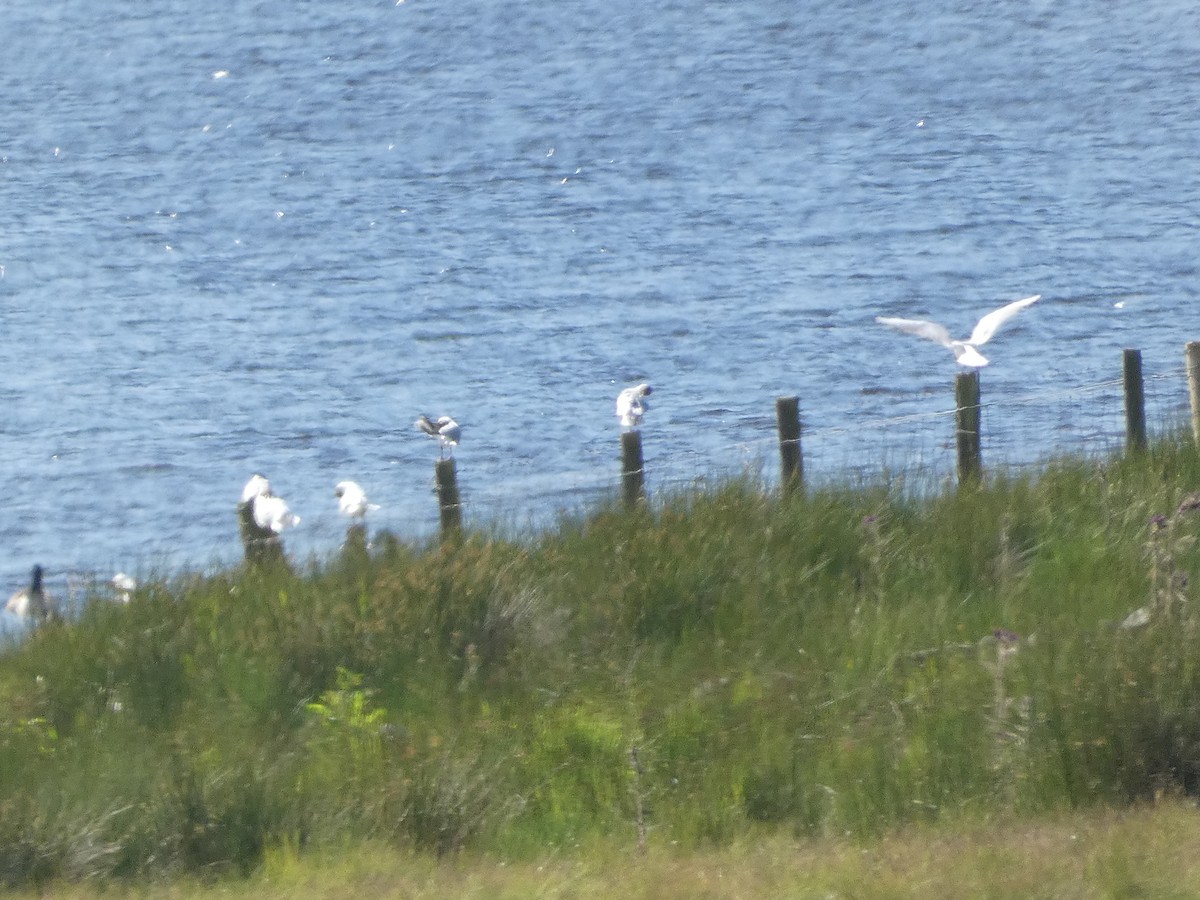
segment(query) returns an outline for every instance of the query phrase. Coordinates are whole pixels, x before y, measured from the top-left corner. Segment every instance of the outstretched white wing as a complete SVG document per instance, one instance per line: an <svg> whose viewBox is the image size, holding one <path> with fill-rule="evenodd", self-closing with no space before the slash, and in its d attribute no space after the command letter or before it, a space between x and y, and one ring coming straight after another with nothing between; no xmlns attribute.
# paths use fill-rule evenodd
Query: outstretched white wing
<svg viewBox="0 0 1200 900"><path fill-rule="evenodd" d="M877 317L875 321L879 323L938 343L947 347L951 347L953 342L946 328L940 324L929 321L887 317Z"/></svg>
<svg viewBox="0 0 1200 900"><path fill-rule="evenodd" d="M1040 295L1035 295L1014 302L991 312L980 319L967 342L977 346L986 343L1003 324L1021 310L1029 306L1040 299Z"/></svg>

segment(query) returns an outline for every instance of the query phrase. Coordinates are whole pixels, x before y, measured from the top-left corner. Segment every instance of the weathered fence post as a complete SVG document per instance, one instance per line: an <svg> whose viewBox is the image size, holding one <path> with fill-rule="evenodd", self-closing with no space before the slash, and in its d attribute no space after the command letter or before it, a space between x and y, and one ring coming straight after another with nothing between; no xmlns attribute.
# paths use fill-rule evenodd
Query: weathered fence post
<svg viewBox="0 0 1200 900"><path fill-rule="evenodd" d="M1190 402L1192 429L1195 442L1200 448L1200 341L1192 341L1187 344L1185 353L1186 357Z"/></svg>
<svg viewBox="0 0 1200 900"><path fill-rule="evenodd" d="M786 396L776 398L776 410L781 462L781 473L782 489L785 496L803 487L803 461L801 449L801 429L798 396Z"/></svg>
<svg viewBox="0 0 1200 900"><path fill-rule="evenodd" d="M461 504L457 480L455 459L451 457L438 460L435 466L435 477L439 504L441 536L445 540L457 535L461 528Z"/></svg>
<svg viewBox="0 0 1200 900"><path fill-rule="evenodd" d="M268 564L287 564L280 536L270 529L260 527L255 520L253 508L254 499L238 503L237 510L240 536L243 544L244 557L247 564L253 566L264 566Z"/></svg>
<svg viewBox="0 0 1200 900"><path fill-rule="evenodd" d="M369 546L366 523L357 522L348 526L345 540L342 549L343 555L352 555L357 558L365 557Z"/></svg>
<svg viewBox="0 0 1200 900"><path fill-rule="evenodd" d="M982 475L980 386L978 369L957 374L955 383L957 466L959 485L977 481Z"/></svg>
<svg viewBox="0 0 1200 900"><path fill-rule="evenodd" d="M640 432L635 429L621 433L622 459L622 491L625 508L633 508L645 500L643 453Z"/></svg>
<svg viewBox="0 0 1200 900"><path fill-rule="evenodd" d="M1145 449L1147 443L1144 392L1144 385L1141 350L1125 349L1123 353L1123 373L1126 428L1126 453L1138 452Z"/></svg>

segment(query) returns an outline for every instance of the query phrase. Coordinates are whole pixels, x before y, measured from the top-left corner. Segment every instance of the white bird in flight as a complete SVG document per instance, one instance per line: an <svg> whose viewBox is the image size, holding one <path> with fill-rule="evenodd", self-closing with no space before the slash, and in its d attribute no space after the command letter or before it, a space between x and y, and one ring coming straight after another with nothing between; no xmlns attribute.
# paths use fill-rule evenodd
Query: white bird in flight
<svg viewBox="0 0 1200 900"><path fill-rule="evenodd" d="M435 422L422 413L414 423L415 427L432 437L439 439L439 445L443 455L446 447L456 447L461 439L461 426L448 415L440 416Z"/></svg>
<svg viewBox="0 0 1200 900"><path fill-rule="evenodd" d="M1008 304L983 316L975 326L969 338L962 340L952 339L945 326L929 321L887 317L877 317L876 322L938 343L950 349L955 355L957 361L961 366L982 367L988 365L988 360L976 349L991 338L1001 326L1018 312L1039 300L1041 295L1035 295Z"/></svg>
<svg viewBox="0 0 1200 900"><path fill-rule="evenodd" d="M334 493L339 502L339 511L342 515L352 519L362 520L368 511L381 508L376 504L370 504L364 491L356 482L347 480L337 483Z"/></svg>
<svg viewBox="0 0 1200 900"><path fill-rule="evenodd" d="M644 414L650 407L644 398L654 391L649 383L643 383L636 386L623 389L618 395L616 402L616 414L619 418L622 427L631 428L638 427Z"/></svg>

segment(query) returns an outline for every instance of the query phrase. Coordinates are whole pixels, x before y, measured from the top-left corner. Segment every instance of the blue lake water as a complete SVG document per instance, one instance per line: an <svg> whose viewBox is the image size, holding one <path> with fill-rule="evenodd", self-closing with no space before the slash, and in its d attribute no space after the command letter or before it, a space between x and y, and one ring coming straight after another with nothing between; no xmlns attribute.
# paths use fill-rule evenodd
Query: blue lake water
<svg viewBox="0 0 1200 900"><path fill-rule="evenodd" d="M1104 449L1120 442L1120 349L1144 350L1152 423L1176 421L1186 408L1182 345L1199 337L1200 184L1195 120L1200 104L1200 6L1179 0L958 3L635 2L439 0L202 4L165 0L10 0L0 24L0 207L5 221L0 242L0 461L0 590L12 589L38 561L61 593L70 574L205 567L240 558L233 508L249 473L262 470L304 520L286 543L296 556L334 551L341 536L332 486L353 477L381 507L373 524L419 540L435 531L434 444L411 428L418 412L454 414L465 430L457 457L468 522L535 527L611 492L619 476L615 393L643 379L656 386L643 432L652 491L747 468L775 476L773 398L800 395L808 469L814 479L908 463L951 466L953 357L944 349L875 325L875 315L931 316L965 336L980 313L1032 292L1044 298L987 345L985 462L1025 463L1061 450Z"/></svg>

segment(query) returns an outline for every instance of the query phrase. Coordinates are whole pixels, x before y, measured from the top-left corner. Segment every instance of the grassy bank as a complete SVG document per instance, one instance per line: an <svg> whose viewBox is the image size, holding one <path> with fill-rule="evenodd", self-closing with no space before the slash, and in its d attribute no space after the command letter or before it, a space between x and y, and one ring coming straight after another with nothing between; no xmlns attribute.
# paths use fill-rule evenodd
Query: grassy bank
<svg viewBox="0 0 1200 900"><path fill-rule="evenodd" d="M187 876L167 884L55 883L48 893L63 900L154 897L158 900L209 900L213 898L352 900L363 897L414 900L525 900L529 898L691 898L858 898L862 900L959 900L964 897L1021 900L1122 897L1187 898L1200 895L1200 818L1192 804L1170 803L1121 811L1075 813L1037 821L1009 820L952 830L944 827L912 826L878 840L791 838L777 832L740 839L724 847L698 850L654 848L645 856L631 857L625 848L611 844L590 847L588 854L549 853L534 860L504 861L468 852L443 860L374 843L337 852L297 855L289 850L271 851L258 871L246 880L211 882Z"/></svg>
<svg viewBox="0 0 1200 900"><path fill-rule="evenodd" d="M201 877L259 872L282 852L304 861L357 846L389 847L427 859L461 852L521 866L548 856L634 855L641 830L652 855L721 849L768 835L781 848L800 840L851 846L906 829L1027 820L1194 794L1200 787L1200 645L1197 641L1200 513L1185 501L1200 488L1200 457L1187 442L1167 442L1134 461L1067 461L961 492L915 498L894 485L817 491L784 503L744 483L668 500L637 516L606 510L525 542L470 533L454 546L414 548L383 535L304 572L238 571L179 576L141 588L128 606L94 603L77 623L47 627L0 660L0 881L34 886L48 879ZM1140 607L1149 621L1136 629L1117 626Z"/></svg>

